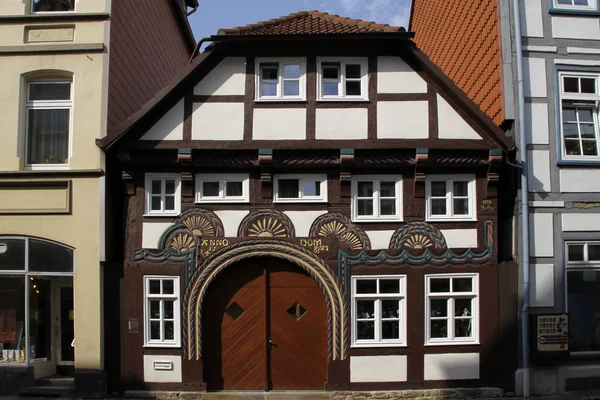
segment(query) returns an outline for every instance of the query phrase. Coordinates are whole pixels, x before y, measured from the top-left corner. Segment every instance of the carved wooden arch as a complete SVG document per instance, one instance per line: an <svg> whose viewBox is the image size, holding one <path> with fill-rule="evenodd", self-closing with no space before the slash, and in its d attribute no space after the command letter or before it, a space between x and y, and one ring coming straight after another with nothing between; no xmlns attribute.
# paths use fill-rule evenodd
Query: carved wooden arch
<svg viewBox="0 0 600 400"><path fill-rule="evenodd" d="M199 360L202 354L202 307L207 288L215 277L226 268L240 261L254 257L274 257L290 262L306 271L318 284L324 295L327 308L328 324L328 346L329 358L333 360L345 359L347 355L344 338L348 335L348 324L345 319L347 306L343 295L332 271L324 261L313 253L295 244L278 240L257 239L235 243L216 252L207 258L191 278L184 297L184 325L183 330L184 352L188 359L194 359Z"/></svg>

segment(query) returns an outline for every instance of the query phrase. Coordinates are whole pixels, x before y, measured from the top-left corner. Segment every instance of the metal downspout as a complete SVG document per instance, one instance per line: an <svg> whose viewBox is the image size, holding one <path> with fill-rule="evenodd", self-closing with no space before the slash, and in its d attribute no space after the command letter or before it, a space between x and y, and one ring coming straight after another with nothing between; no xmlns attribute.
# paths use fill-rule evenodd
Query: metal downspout
<svg viewBox="0 0 600 400"><path fill-rule="evenodd" d="M520 22L520 4L519 0L513 0L514 25L515 39L515 46L517 65L517 84L518 94L517 98L518 110L519 148L519 162L521 166L521 226L522 249L520 259L522 268L523 290L523 301L521 313L521 336L523 383L523 399L529 399L531 395L530 378L529 353L529 290L530 286L529 245L529 222L528 199L528 172L525 127L524 98L524 88L522 56L522 40Z"/></svg>

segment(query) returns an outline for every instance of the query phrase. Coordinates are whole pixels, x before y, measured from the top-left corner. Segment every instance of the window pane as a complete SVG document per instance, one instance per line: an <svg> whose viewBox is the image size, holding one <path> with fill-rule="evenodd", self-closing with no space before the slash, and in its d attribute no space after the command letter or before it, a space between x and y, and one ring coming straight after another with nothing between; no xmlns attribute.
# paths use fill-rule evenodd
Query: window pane
<svg viewBox="0 0 600 400"><path fill-rule="evenodd" d="M72 272L74 263L73 250L54 243L44 241L35 239L29 239L29 270L37 272Z"/></svg>
<svg viewBox="0 0 600 400"><path fill-rule="evenodd" d="M358 193L358 197L373 197L374 190L373 187L373 183L371 182L358 182L357 185Z"/></svg>
<svg viewBox="0 0 600 400"><path fill-rule="evenodd" d="M594 78L581 78L580 85L581 83L581 93L585 93L592 94L596 93L595 80ZM579 5L578 0L576 0L576 5ZM588 5L586 4L581 4L584 5Z"/></svg>
<svg viewBox="0 0 600 400"><path fill-rule="evenodd" d="M583 154L586 155L598 155L597 145L595 140L583 140L582 142Z"/></svg>
<svg viewBox="0 0 600 400"><path fill-rule="evenodd" d="M598 326L600 326L600 295L600 271L567 271L567 299L569 319L569 335L570 341L569 345L571 351L600 351L600 338L597 333Z"/></svg>
<svg viewBox="0 0 600 400"><path fill-rule="evenodd" d="M468 203L469 203L468 199L455 199L453 200L454 204L454 214L457 215L467 215L469 214L469 210Z"/></svg>
<svg viewBox="0 0 600 400"><path fill-rule="evenodd" d="M447 307L448 302L447 299L430 299L430 316L433 317L446 317L448 316Z"/></svg>
<svg viewBox="0 0 600 400"><path fill-rule="evenodd" d="M392 199L385 199L380 201L380 209L381 207L380 214L383 216L396 215L396 200Z"/></svg>
<svg viewBox="0 0 600 400"><path fill-rule="evenodd" d="M579 119L580 122L593 122L593 114L592 109L586 108L577 108L577 112Z"/></svg>
<svg viewBox="0 0 600 400"><path fill-rule="evenodd" d="M354 79L359 78L361 78L361 68L360 64L347 64L346 67L346 78Z"/></svg>
<svg viewBox="0 0 600 400"><path fill-rule="evenodd" d="M584 245L582 244L568 244L567 249L568 247L568 261L584 261Z"/></svg>
<svg viewBox="0 0 600 400"><path fill-rule="evenodd" d="M74 9L73 4L73 0L33 0L33 11L36 12L66 11L73 11Z"/></svg>
<svg viewBox="0 0 600 400"><path fill-rule="evenodd" d="M70 100L71 94L71 83L31 83L29 86L29 100L32 101L65 100Z"/></svg>
<svg viewBox="0 0 600 400"><path fill-rule="evenodd" d="M563 78L564 86L564 92L573 93L578 93L579 91L579 79L577 78L569 77L565 77Z"/></svg>
<svg viewBox="0 0 600 400"><path fill-rule="evenodd" d="M566 154L569 155L581 155L580 143L579 140L567 140L569 139L565 140Z"/></svg>
<svg viewBox="0 0 600 400"><path fill-rule="evenodd" d="M25 270L25 241L22 239L0 239L0 270Z"/></svg>
<svg viewBox="0 0 600 400"><path fill-rule="evenodd" d="M69 119L70 111L67 109L60 109L44 110L36 109L34 110L29 110L28 133L28 141L27 145L28 151L28 164L66 164L68 160L68 147Z"/></svg>
<svg viewBox="0 0 600 400"><path fill-rule="evenodd" d="M172 321L166 321L165 323L164 321L165 335L165 340L174 340L174 322Z"/></svg>
<svg viewBox="0 0 600 400"><path fill-rule="evenodd" d="M400 281L396 279L382 279L379 281L380 289L379 293L385 294L394 293L400 293Z"/></svg>
<svg viewBox="0 0 600 400"><path fill-rule="evenodd" d="M564 123L563 126L563 135L567 138L578 138L579 135L578 130L578 124L574 123Z"/></svg>
<svg viewBox="0 0 600 400"><path fill-rule="evenodd" d="M159 196L152 196L151 199L151 211L161 211L161 197Z"/></svg>
<svg viewBox="0 0 600 400"><path fill-rule="evenodd" d="M570 5L572 4L572 0L557 0L557 4L564 5Z"/></svg>
<svg viewBox="0 0 600 400"><path fill-rule="evenodd" d="M152 294L159 294L161 293L160 280L149 280L149 293Z"/></svg>
<svg viewBox="0 0 600 400"><path fill-rule="evenodd" d="M431 338L446 338L447 336L447 320L431 320Z"/></svg>
<svg viewBox="0 0 600 400"><path fill-rule="evenodd" d="M29 331L31 343L35 345L35 350L29 354L32 359L40 359L45 358L50 360L51 356L51 324L52 320L51 315L51 300L50 281L46 278L37 278L26 280L30 285L29 300L28 304L30 319Z"/></svg>
<svg viewBox="0 0 600 400"><path fill-rule="evenodd" d="M349 96L360 96L361 94L361 82L359 81L346 81L346 95Z"/></svg>
<svg viewBox="0 0 600 400"><path fill-rule="evenodd" d="M0 280L0 318L2 329L0 336L0 364L11 364L15 363L24 364L26 355L23 349L23 344L25 340L25 277L11 277L3 276Z"/></svg>
<svg viewBox="0 0 600 400"><path fill-rule="evenodd" d="M261 96L277 96L277 83L270 83L262 82L261 85Z"/></svg>
<svg viewBox="0 0 600 400"><path fill-rule="evenodd" d="M164 300L163 303L163 307L164 313L163 317L166 319L173 319L174 317L174 301L170 300Z"/></svg>
<svg viewBox="0 0 600 400"><path fill-rule="evenodd" d="M576 109L572 107L565 107L567 106L563 107L563 121L565 121L572 122L577 121L576 113Z"/></svg>
<svg viewBox="0 0 600 400"><path fill-rule="evenodd" d="M297 65L291 64L287 64L283 66L283 72L284 78L288 79L291 78L300 78L300 66L296 64Z"/></svg>
<svg viewBox="0 0 600 400"><path fill-rule="evenodd" d="M399 339L400 337L400 329L399 331L400 322L398 321L382 321L382 339Z"/></svg>
<svg viewBox="0 0 600 400"><path fill-rule="evenodd" d="M359 294L366 294L377 293L377 286L376 280L369 280L361 279L356 281L356 292Z"/></svg>
<svg viewBox="0 0 600 400"><path fill-rule="evenodd" d="M453 288L452 292L472 292L473 290L473 285L472 287L473 279L471 278L453 278L452 281Z"/></svg>
<svg viewBox="0 0 600 400"><path fill-rule="evenodd" d="M320 188L321 184L320 181L304 181L303 184L303 196L319 196L321 195Z"/></svg>
<svg viewBox="0 0 600 400"><path fill-rule="evenodd" d="M286 96L299 96L299 81L284 81L284 91L283 95Z"/></svg>
<svg viewBox="0 0 600 400"><path fill-rule="evenodd" d="M380 196L383 197L395 197L396 195L396 182L390 181L384 181L380 182Z"/></svg>
<svg viewBox="0 0 600 400"><path fill-rule="evenodd" d="M431 195L437 197L441 197L446 196L446 182L444 181L432 181L431 184Z"/></svg>
<svg viewBox="0 0 600 400"><path fill-rule="evenodd" d="M372 300L360 300L356 302L357 306L356 317L359 319L367 319L375 317L375 302Z"/></svg>
<svg viewBox="0 0 600 400"><path fill-rule="evenodd" d="M243 186L242 182L238 182L232 181L234 182L226 182L226 192L225 196L228 197L239 197L243 196Z"/></svg>
<svg viewBox="0 0 600 400"><path fill-rule="evenodd" d="M278 196L281 198L299 198L299 179L278 179Z"/></svg>
<svg viewBox="0 0 600 400"><path fill-rule="evenodd" d="M220 186L219 182L203 182L202 185L202 196L205 197L217 197L219 196Z"/></svg>
<svg viewBox="0 0 600 400"><path fill-rule="evenodd" d="M588 138L595 139L596 136L594 126L593 124L582 124L580 125L581 131L581 137L584 138Z"/></svg>
<svg viewBox="0 0 600 400"><path fill-rule="evenodd" d="M160 334L160 322L158 321L151 321L150 324L150 339L153 340L159 340L161 339Z"/></svg>
<svg viewBox="0 0 600 400"><path fill-rule="evenodd" d="M175 209L175 197L173 196L166 196L165 199L165 211L174 211Z"/></svg>
<svg viewBox="0 0 600 400"><path fill-rule="evenodd" d="M434 215L446 215L446 200L444 199L432 199L431 202L432 207L431 214Z"/></svg>
<svg viewBox="0 0 600 400"><path fill-rule="evenodd" d="M466 181L456 181L454 182L453 183L453 192L454 196L468 196L468 182Z"/></svg>
<svg viewBox="0 0 600 400"><path fill-rule="evenodd" d="M154 194L160 194L162 191L162 184L161 180L152 180L151 183L151 193Z"/></svg>
<svg viewBox="0 0 600 400"><path fill-rule="evenodd" d="M459 319L455 320L455 337L459 338L460 337L462 338L467 337L471 337L472 329L471 330L472 324L472 319Z"/></svg>
<svg viewBox="0 0 600 400"><path fill-rule="evenodd" d="M166 280L162 280L162 294L174 294L174 281L170 279L164 279Z"/></svg>
<svg viewBox="0 0 600 400"><path fill-rule="evenodd" d="M399 318L399 301L397 300L383 300L381 301L382 313L382 318Z"/></svg>
<svg viewBox="0 0 600 400"><path fill-rule="evenodd" d="M166 180L165 183L165 193L168 194L174 194L175 192L175 181L173 180Z"/></svg>
<svg viewBox="0 0 600 400"><path fill-rule="evenodd" d="M464 316L462 317L472 316L472 299L468 298L470 299L457 298L456 300L455 298L455 316L459 317Z"/></svg>
<svg viewBox="0 0 600 400"><path fill-rule="evenodd" d="M357 214L360 216L372 216L373 214L373 200L369 199L360 199L358 201Z"/></svg>
<svg viewBox="0 0 600 400"><path fill-rule="evenodd" d="M160 319L160 301L158 300L151 300L150 303L150 309L149 318L154 319Z"/></svg>
<svg viewBox="0 0 600 400"><path fill-rule="evenodd" d="M339 64L323 63L322 66L322 74L324 79L335 79L335 80L339 79Z"/></svg>
<svg viewBox="0 0 600 400"><path fill-rule="evenodd" d="M587 6L589 5L589 1L587 0L574 0L574 5L581 6Z"/></svg>
<svg viewBox="0 0 600 400"><path fill-rule="evenodd" d="M278 65L276 64L262 64L261 67L261 71L262 79L265 80L277 80L278 78Z"/></svg>
<svg viewBox="0 0 600 400"><path fill-rule="evenodd" d="M357 339L360 340L373 340L375 337L374 326L374 322L372 321L358 321L357 324Z"/></svg>
<svg viewBox="0 0 600 400"><path fill-rule="evenodd" d="M589 244L588 247L588 260L591 261L600 261L600 245L598 244Z"/></svg>
<svg viewBox="0 0 600 400"><path fill-rule="evenodd" d="M450 279L448 278L432 278L434 279L430 279L430 292L450 292Z"/></svg>
<svg viewBox="0 0 600 400"><path fill-rule="evenodd" d="M338 83L323 83L323 95L326 96L335 96L339 95L338 87Z"/></svg>

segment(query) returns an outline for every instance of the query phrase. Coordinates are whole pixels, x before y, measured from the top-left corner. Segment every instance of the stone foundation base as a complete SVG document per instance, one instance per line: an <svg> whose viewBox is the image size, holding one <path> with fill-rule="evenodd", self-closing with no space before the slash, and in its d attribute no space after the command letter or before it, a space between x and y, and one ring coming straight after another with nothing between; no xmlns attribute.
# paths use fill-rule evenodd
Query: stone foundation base
<svg viewBox="0 0 600 400"><path fill-rule="evenodd" d="M451 389L434 389L412 390L388 391L354 391L332 392L332 400L344 400L389 399L414 399L431 400L454 399L491 399L503 397L504 393L502 389L496 388L455 388Z"/></svg>

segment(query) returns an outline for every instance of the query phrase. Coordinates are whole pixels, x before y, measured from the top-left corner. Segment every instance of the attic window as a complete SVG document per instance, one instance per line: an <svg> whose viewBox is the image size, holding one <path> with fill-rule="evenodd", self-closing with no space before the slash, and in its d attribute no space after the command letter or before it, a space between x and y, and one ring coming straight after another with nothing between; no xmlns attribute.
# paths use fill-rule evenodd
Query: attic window
<svg viewBox="0 0 600 400"><path fill-rule="evenodd" d="M305 63L304 59L287 59L262 59L257 60L256 69L256 100L272 100L276 101L287 100L305 100Z"/></svg>
<svg viewBox="0 0 600 400"><path fill-rule="evenodd" d="M359 59L322 59L318 60L319 85L318 90L318 100L368 100L367 92L368 72L367 60L363 58Z"/></svg>

